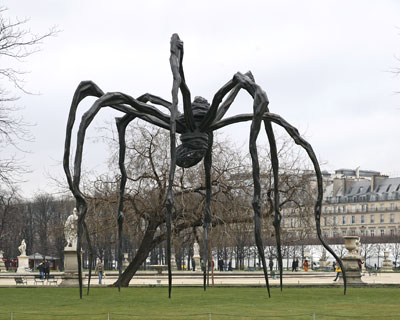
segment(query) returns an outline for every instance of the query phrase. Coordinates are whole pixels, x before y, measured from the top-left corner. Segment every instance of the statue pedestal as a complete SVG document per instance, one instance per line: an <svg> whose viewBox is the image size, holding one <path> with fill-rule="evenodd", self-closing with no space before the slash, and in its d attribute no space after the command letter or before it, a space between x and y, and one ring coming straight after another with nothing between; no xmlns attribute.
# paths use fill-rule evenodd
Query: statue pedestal
<svg viewBox="0 0 400 320"><path fill-rule="evenodd" d="M62 277L62 281L59 286L62 287L79 287L78 272L77 251L75 247L65 247L64 250L64 276Z"/></svg>
<svg viewBox="0 0 400 320"><path fill-rule="evenodd" d="M122 270L125 270L129 265L129 263L128 259L129 255L128 253L124 253L124 259L122 263Z"/></svg>
<svg viewBox="0 0 400 320"><path fill-rule="evenodd" d="M77 252L76 248L70 247L65 247L64 250L64 272L67 273L77 273L78 271Z"/></svg>
<svg viewBox="0 0 400 320"><path fill-rule="evenodd" d="M201 268L200 257L199 255L195 255L194 257L193 255L193 260L195 264L195 271L198 272L202 272Z"/></svg>
<svg viewBox="0 0 400 320"><path fill-rule="evenodd" d="M342 260L344 267L345 272L348 285L366 285L361 279L361 271L358 262L362 257L358 254L356 242L360 240L358 236L344 236L346 248L349 252ZM343 279L341 275L340 278L339 283L343 283Z"/></svg>
<svg viewBox="0 0 400 320"><path fill-rule="evenodd" d="M177 271L175 270L177 270L177 266L176 262L175 253L171 253L171 270Z"/></svg>
<svg viewBox="0 0 400 320"><path fill-rule="evenodd" d="M2 257L1 259L0 257L0 272L5 272L7 271L6 268L5 264Z"/></svg>
<svg viewBox="0 0 400 320"><path fill-rule="evenodd" d="M29 257L25 255L22 255L17 257L18 259L18 268L16 272L17 273L25 273L30 270L29 265Z"/></svg>

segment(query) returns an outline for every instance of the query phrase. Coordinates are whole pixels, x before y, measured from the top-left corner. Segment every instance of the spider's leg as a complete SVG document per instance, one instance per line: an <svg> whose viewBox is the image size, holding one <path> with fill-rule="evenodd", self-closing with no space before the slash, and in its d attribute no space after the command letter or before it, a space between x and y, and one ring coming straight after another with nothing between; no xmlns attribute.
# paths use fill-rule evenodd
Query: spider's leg
<svg viewBox="0 0 400 320"><path fill-rule="evenodd" d="M322 234L320 224L321 212L323 193L323 183L321 171L317 158L314 152L312 147L305 139L301 137L297 129L280 117L276 115L273 115L270 120L275 122L281 125L293 139L295 143L301 146L307 153L313 165L315 173L316 173L318 194L314 209L316 227L317 231L317 235L321 243L327 251L331 253L335 259L339 262L342 270L344 285L344 294L346 294L347 284L346 272L344 268L343 264L341 260L325 241L322 237ZM268 115L264 115L264 119L268 119Z"/></svg>
<svg viewBox="0 0 400 320"><path fill-rule="evenodd" d="M264 251L261 234L261 195L260 172L257 148L256 144L261 125L262 117L263 114L267 108L268 104L268 100L265 94L260 88L257 88L255 93L253 109L254 111L254 116L252 120L250 132L250 146L249 146L252 162L252 169L254 185L254 191L252 205L253 205L254 215L255 240L261 260L262 260L264 274L269 297L270 297L270 290Z"/></svg>
<svg viewBox="0 0 400 320"><path fill-rule="evenodd" d="M88 244L89 250L89 275L88 280L87 295L89 295L90 285L92 272L93 256L93 248L91 242L88 228L86 223L84 219L83 221L83 226L85 231L86 239Z"/></svg>
<svg viewBox="0 0 400 320"><path fill-rule="evenodd" d="M170 62L175 84L174 85L173 91L176 91L175 95L177 100L178 88L181 90L184 110L184 115L186 124L189 130L193 131L196 127L193 114L191 102L191 95L186 83L185 80L183 68L183 54L184 52L183 47L183 43L177 34L173 34L171 38L171 53Z"/></svg>
<svg viewBox="0 0 400 320"><path fill-rule="evenodd" d="M87 203L74 181L71 174L69 162L72 130L75 120L77 108L79 104L85 97L90 96L99 97L103 95L103 91L92 81L82 81L78 86L74 94L69 113L66 130L66 136L64 152L63 165L64 169L70 189L76 199L76 206L79 214L78 223L77 255L78 265L81 266L81 240L87 208ZM80 298L82 299L82 279L81 268L79 266L78 270ZM90 264L89 274L88 293L89 293L90 282L91 266ZM88 243L89 245L90 255L93 255L90 239Z"/></svg>
<svg viewBox="0 0 400 320"><path fill-rule="evenodd" d="M118 269L119 273L118 282L118 291L120 291L120 281L122 273L122 244L124 215L123 210L123 203L126 183L127 179L127 175L125 165L126 143L125 139L126 129L127 126L136 116L126 115L121 118L116 118L116 123L118 132L119 144L119 166L121 174L119 201L117 218L118 224Z"/></svg>
<svg viewBox="0 0 400 320"><path fill-rule="evenodd" d="M209 132L208 137L208 148L204 160L205 176L206 196L204 216L203 224L204 234L204 264L205 266L203 276L203 284L204 292L206 289L206 281L208 269L209 257L209 253L210 247L209 249L210 233L210 225L212 220L211 215L211 210L210 206L211 200L211 176L212 156L213 134ZM212 262L212 257L210 257L210 258Z"/></svg>
<svg viewBox="0 0 400 320"><path fill-rule="evenodd" d="M178 107L178 92L182 79L179 70L179 66L181 61L180 56L182 52L179 48L183 46L177 34L174 34L171 39L171 48L170 63L173 76L172 99L170 122L170 155L171 159L170 164L170 168L166 198L166 208L167 246L168 279L168 290L169 298L171 298L172 284L171 255L171 221L172 211L174 207L174 195L172 190L176 165L176 122Z"/></svg>
<svg viewBox="0 0 400 320"><path fill-rule="evenodd" d="M282 255L281 246L280 231L281 215L279 209L279 162L276 143L272 127L271 122L264 120L264 124L268 139L270 147L271 161L273 171L274 185L274 202L273 200L274 218L273 225L274 225L277 248L278 263L280 274L280 286L281 292L283 287L283 282L282 280L283 276L283 272Z"/></svg>
<svg viewBox="0 0 400 320"><path fill-rule="evenodd" d="M277 124L284 128L288 134L292 137L296 144L300 145L307 153L313 164L317 179L317 187L318 193L316 202L314 208L315 219L317 232L317 235L321 243L327 251L331 253L334 258L338 261L342 269L344 284L344 294L346 294L347 282L346 273L341 260L325 241L322 236L320 225L321 208L322 204L323 190L322 175L317 158L310 144L305 139L301 137L297 129L288 123L288 122L278 115L266 112L263 116L263 119ZM242 114L236 116L227 118L219 121L210 126L209 130L216 130L231 124L253 120L253 114Z"/></svg>
<svg viewBox="0 0 400 320"><path fill-rule="evenodd" d="M81 176L81 167L84 143L86 130L95 116L101 108L109 106L120 111L137 115L147 121L165 127L169 127L166 121L170 118L163 114L153 107L120 93L108 94L102 95L82 117L78 132L74 164L74 173L72 177L69 166L69 162L72 128L75 121L76 112L79 102L85 97L89 95L99 95L103 92L91 82L82 82L76 91L74 95L70 110L67 126L64 156L64 170L66 174L69 186L77 202L77 208L79 213L78 222L77 254L78 266L82 265L81 256L81 249L83 226L87 210L87 204L85 199L79 188ZM78 275L80 287L80 296L82 299L82 272L80 267L78 269ZM119 103L127 103L128 105L122 105Z"/></svg>

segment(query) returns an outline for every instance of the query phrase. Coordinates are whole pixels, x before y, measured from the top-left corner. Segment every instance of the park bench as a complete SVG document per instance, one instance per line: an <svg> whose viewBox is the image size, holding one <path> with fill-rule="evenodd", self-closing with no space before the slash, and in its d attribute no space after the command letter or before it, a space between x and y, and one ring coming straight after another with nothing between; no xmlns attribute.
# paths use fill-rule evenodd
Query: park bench
<svg viewBox="0 0 400 320"><path fill-rule="evenodd" d="M44 279L39 275L35 275L34 278L34 282L36 286L39 282L40 283L43 285L44 283Z"/></svg>
<svg viewBox="0 0 400 320"><path fill-rule="evenodd" d="M14 279L16 283L16 285L20 284L25 285L27 285L27 281L26 278L22 277L14 277Z"/></svg>
<svg viewBox="0 0 400 320"><path fill-rule="evenodd" d="M48 275L47 282L49 285L53 284L57 285L57 280L58 282L57 277L56 279L54 275Z"/></svg>

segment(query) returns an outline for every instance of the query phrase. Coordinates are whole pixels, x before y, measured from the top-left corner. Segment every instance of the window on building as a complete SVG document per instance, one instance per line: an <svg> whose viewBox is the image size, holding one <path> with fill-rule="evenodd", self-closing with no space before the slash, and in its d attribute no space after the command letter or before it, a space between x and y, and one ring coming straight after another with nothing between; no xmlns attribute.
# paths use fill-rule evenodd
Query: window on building
<svg viewBox="0 0 400 320"><path fill-rule="evenodd" d="M346 213L347 212L347 208L348 207L344 206L342 208L343 213Z"/></svg>
<svg viewBox="0 0 400 320"><path fill-rule="evenodd" d="M384 214L380 214L380 223L384 223Z"/></svg>
<svg viewBox="0 0 400 320"><path fill-rule="evenodd" d="M374 222L375 218L374 220L375 216L374 215L370 215L370 223L374 223Z"/></svg>
<svg viewBox="0 0 400 320"><path fill-rule="evenodd" d="M380 231L380 235L383 236L384 236L385 232L384 231L386 230L382 229Z"/></svg>
<svg viewBox="0 0 400 320"><path fill-rule="evenodd" d="M346 236L346 231L344 229L342 232L342 236Z"/></svg>
<svg viewBox="0 0 400 320"><path fill-rule="evenodd" d="M334 238L338 236L338 233L335 231L333 231L332 235Z"/></svg>
<svg viewBox="0 0 400 320"><path fill-rule="evenodd" d="M336 225L337 223L337 217L335 216L333 216L333 225Z"/></svg>
<svg viewBox="0 0 400 320"><path fill-rule="evenodd" d="M292 227L293 229L294 225L294 220L292 217L290 220L290 227Z"/></svg>
<svg viewBox="0 0 400 320"><path fill-rule="evenodd" d="M327 217L324 217L324 226L327 226L328 225L327 221Z"/></svg>
<svg viewBox="0 0 400 320"><path fill-rule="evenodd" d="M393 236L395 236L395 230L393 229L390 230L390 235Z"/></svg>
<svg viewBox="0 0 400 320"><path fill-rule="evenodd" d="M334 206L333 209L334 209L334 213L337 213L337 206Z"/></svg>
<svg viewBox="0 0 400 320"><path fill-rule="evenodd" d="M345 225L346 223L346 216L342 216L342 224Z"/></svg>
<svg viewBox="0 0 400 320"><path fill-rule="evenodd" d="M376 209L375 204L371 204L370 207L370 211L375 211Z"/></svg>
<svg viewBox="0 0 400 320"><path fill-rule="evenodd" d="M356 223L356 216L351 216L351 223L354 224Z"/></svg>
<svg viewBox="0 0 400 320"><path fill-rule="evenodd" d="M390 223L394 223L394 214L390 214Z"/></svg>
<svg viewBox="0 0 400 320"><path fill-rule="evenodd" d="M393 203L390 204L390 209L393 210L395 210L395 204Z"/></svg>
<svg viewBox="0 0 400 320"><path fill-rule="evenodd" d="M373 237L375 236L375 231L376 230L372 229L370 231L370 236Z"/></svg>
<svg viewBox="0 0 400 320"><path fill-rule="evenodd" d="M351 235L354 236L355 236L355 230L351 230Z"/></svg>
<svg viewBox="0 0 400 320"><path fill-rule="evenodd" d="M360 218L361 225L362 224L366 223L365 222L365 217L363 214Z"/></svg>
<svg viewBox="0 0 400 320"><path fill-rule="evenodd" d="M356 207L357 206L353 205L351 207L351 212L355 213L356 211Z"/></svg>
<svg viewBox="0 0 400 320"><path fill-rule="evenodd" d="M361 236L365 236L365 231L363 230L359 231L361 232Z"/></svg>
<svg viewBox="0 0 400 320"><path fill-rule="evenodd" d="M380 210L383 211L385 210L385 205L386 204L382 203L380 205Z"/></svg>

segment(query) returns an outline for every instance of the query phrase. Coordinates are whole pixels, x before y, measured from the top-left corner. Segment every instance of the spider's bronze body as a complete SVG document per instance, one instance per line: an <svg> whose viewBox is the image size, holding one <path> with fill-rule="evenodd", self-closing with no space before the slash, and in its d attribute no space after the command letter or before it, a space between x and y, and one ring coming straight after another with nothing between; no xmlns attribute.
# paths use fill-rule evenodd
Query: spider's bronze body
<svg viewBox="0 0 400 320"><path fill-rule="evenodd" d="M251 154L254 185L253 206L254 214L255 240L263 269L267 288L270 295L267 269L261 235L261 191L259 165L256 142L263 122L269 143L274 180L274 199L273 204L275 233L277 244L278 263L280 271L280 285L282 290L282 256L280 242L280 228L281 216L279 209L278 170L279 166L276 143L272 126L272 122L284 128L297 144L304 148L313 164L317 178L318 195L315 207L315 217L317 234L322 244L335 258L341 264L346 292L346 278L342 262L321 237L320 220L322 197L322 177L319 165L311 145L300 136L297 130L278 115L270 113L268 109L268 99L265 93L256 83L251 73L242 74L238 73L220 89L218 90L210 104L203 97L196 97L192 103L190 92L185 81L182 63L183 57L183 43L175 33L171 39L171 51L170 62L173 75L172 103L151 94L142 95L136 99L119 92L105 94L97 85L90 81L82 81L75 92L71 106L67 125L64 158L64 168L70 189L76 199L79 215L77 253L78 265L81 266L81 241L84 228L91 253L90 240L85 220L88 205L80 189L82 152L86 129L101 108L109 106L126 114L122 117L116 119L120 145L119 162L121 174L118 220L119 249L118 256L119 275L121 278L122 249L123 199L127 177L124 164L125 156L125 131L128 124L137 118L166 129L170 132L170 147L171 161L165 205L166 211L168 276L169 284L169 298L171 294L172 277L171 268L171 215L174 204L173 192L172 188L176 165L186 168L192 167L204 159L206 194L206 200L203 223L204 233L204 252L208 252L209 230L212 219L210 206L211 196L211 180L210 176L212 155L213 131L231 124L246 121L251 121L249 149ZM81 100L88 96L98 97L94 104L82 117L77 136L77 148L75 154L73 176L69 165L71 137L77 108ZM254 100L252 113L223 118L241 89L246 90ZM178 90L181 90L184 114L178 112ZM82 297L82 280L81 267L78 271L81 297ZM162 106L170 112L168 116L153 105ZM176 133L180 134L181 145L176 148ZM206 268L204 268L204 291L206 288ZM208 266L208 257L206 253L203 260ZM91 272L89 270L89 284Z"/></svg>

